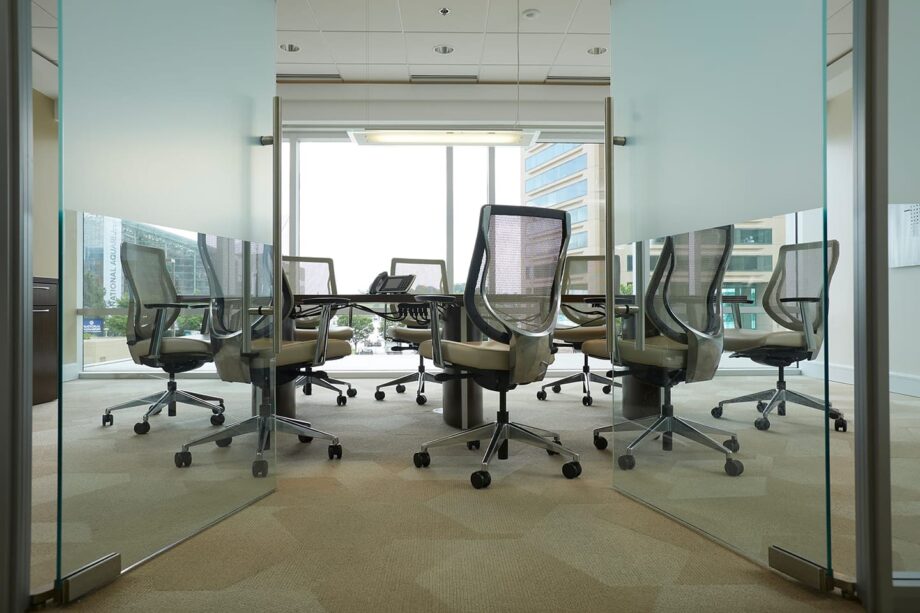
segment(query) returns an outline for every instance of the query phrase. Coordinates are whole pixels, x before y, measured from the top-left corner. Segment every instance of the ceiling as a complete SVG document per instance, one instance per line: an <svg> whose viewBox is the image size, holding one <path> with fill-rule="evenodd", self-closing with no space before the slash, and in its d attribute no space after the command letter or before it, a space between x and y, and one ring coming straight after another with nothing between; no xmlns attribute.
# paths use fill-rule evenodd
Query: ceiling
<svg viewBox="0 0 920 613"><path fill-rule="evenodd" d="M588 49L609 47L609 0L277 0L276 72L280 75L359 82L372 81L402 83L416 81L463 79L484 83L521 82L537 83L557 79L589 79L610 77L610 52L592 56ZM35 88L49 95L57 96L56 66L58 57L57 0L33 0L32 9ZM827 60L836 60L852 48L852 0L827 0ZM452 46L453 52L447 55L435 53L435 46ZM293 44L300 48L295 53L282 50L281 44ZM534 18L525 18L522 14L531 8L539 11ZM440 8L449 8L448 15L440 15Z"/></svg>

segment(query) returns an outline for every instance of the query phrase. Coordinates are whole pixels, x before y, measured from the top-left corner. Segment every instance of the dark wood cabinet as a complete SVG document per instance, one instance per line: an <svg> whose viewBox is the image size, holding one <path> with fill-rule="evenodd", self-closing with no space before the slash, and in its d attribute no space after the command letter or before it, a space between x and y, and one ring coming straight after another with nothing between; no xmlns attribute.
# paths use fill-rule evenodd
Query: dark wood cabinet
<svg viewBox="0 0 920 613"><path fill-rule="evenodd" d="M58 395L59 368L58 349L59 345L58 314L58 281L55 279L35 277L33 281L33 405L56 400Z"/></svg>

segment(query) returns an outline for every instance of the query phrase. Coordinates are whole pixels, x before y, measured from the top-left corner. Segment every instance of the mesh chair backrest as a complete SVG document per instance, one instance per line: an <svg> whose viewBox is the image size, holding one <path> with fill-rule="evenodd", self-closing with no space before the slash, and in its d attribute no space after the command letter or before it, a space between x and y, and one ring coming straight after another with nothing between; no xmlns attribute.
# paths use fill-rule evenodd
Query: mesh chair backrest
<svg viewBox="0 0 920 613"><path fill-rule="evenodd" d="M153 335L157 310L143 306L152 304L177 303L178 297L176 289L167 268L164 250L123 242L120 251L122 266L128 284L130 296L127 335L129 341L150 339ZM169 329L180 314L180 309L166 309L164 325L164 330Z"/></svg>
<svg viewBox="0 0 920 613"><path fill-rule="evenodd" d="M312 295L335 295L337 291L333 260L329 258L321 258L293 256L284 256L282 266L295 294Z"/></svg>
<svg viewBox="0 0 920 613"><path fill-rule="evenodd" d="M606 291L605 279L606 275L605 256L601 255L566 256L563 273L561 294L566 295L604 295ZM576 324L584 326L601 326L606 324L605 317L601 316L584 304L571 304L561 303L561 309L566 318Z"/></svg>
<svg viewBox="0 0 920 613"><path fill-rule="evenodd" d="M559 307L561 275L568 243L570 223L568 212L534 207L487 205L481 209L479 226L464 295L464 301L471 319L490 339L508 343L514 334L536 337L551 334L554 328Z"/></svg>
<svg viewBox="0 0 920 613"><path fill-rule="evenodd" d="M721 285L733 244L733 226L724 226L667 237L646 294L646 311L656 328L664 335L677 342L689 344L685 327L710 336L721 334L723 323L721 307Z"/></svg>
<svg viewBox="0 0 920 613"><path fill-rule="evenodd" d="M832 239L825 244L821 241L780 246L777 264L763 294L763 307L768 315L781 326L790 330L799 331L804 330L799 303L794 302L786 303L781 302L781 298L819 298L818 302L805 303L809 318L814 324L814 332L820 334L824 325L824 315L823 300L825 293L825 262L827 267L827 286L831 282L839 257L839 242Z"/></svg>

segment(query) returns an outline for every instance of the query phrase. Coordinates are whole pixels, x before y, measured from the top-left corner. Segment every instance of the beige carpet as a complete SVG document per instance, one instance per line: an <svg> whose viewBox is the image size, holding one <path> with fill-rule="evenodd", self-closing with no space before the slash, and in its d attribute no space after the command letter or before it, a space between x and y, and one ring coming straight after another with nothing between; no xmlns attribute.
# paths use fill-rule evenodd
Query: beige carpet
<svg viewBox="0 0 920 613"><path fill-rule="evenodd" d="M761 568L610 489L614 474L620 485L758 558L766 554L761 545L789 540L810 549L824 512L813 513L812 468L794 479L785 456L814 458L816 435L804 427L816 422L806 409L792 410L765 434L752 428L753 407L738 407L721 421L738 430L747 470L738 480L724 476L718 456L679 445L668 455L652 446L639 452L639 466L629 474L611 470L611 451L599 452L592 446L589 430L610 420L607 402L583 408L575 388L537 403L533 385L512 392L509 410L515 420L557 430L582 455L583 477L569 482L560 475L561 460L534 449L513 446L511 460L495 463L492 488L475 492L467 481L478 455L461 447L434 451L431 469L416 470L409 459L420 441L451 432L433 411L441 392L432 388L429 406L418 407L411 396L389 395L383 404L372 400L373 382L361 380L359 396L340 409L326 391L298 401L301 416L342 437L345 459L329 462L323 443L303 445L286 436L278 442L278 492L134 571L71 609L96 611L325 610L333 611L460 610L488 606L497 610L782 610L845 609L853 604L813 592ZM121 412L113 429L99 427L99 407L135 394L138 381L79 381L65 390L64 564L119 550L129 563L254 496L272 483L249 477L253 437L240 438L227 450L208 445L195 451L193 467L181 470L172 466L172 453L186 437L211 429L204 414L189 407L174 418L155 417L151 434L138 438L131 429L138 410ZM687 386L674 399L682 409L705 420L714 395L769 387L770 379L726 377L705 385ZM210 381L183 382L188 389L223 393L236 416L246 416L248 393ZM852 499L835 499L835 539L852 542ZM851 433L834 435L842 475L852 471ZM53 560L53 541L39 544L33 571ZM51 502L36 500L36 518L47 520ZM494 406L495 395L486 393L487 415ZM151 380L144 394L162 384Z"/></svg>

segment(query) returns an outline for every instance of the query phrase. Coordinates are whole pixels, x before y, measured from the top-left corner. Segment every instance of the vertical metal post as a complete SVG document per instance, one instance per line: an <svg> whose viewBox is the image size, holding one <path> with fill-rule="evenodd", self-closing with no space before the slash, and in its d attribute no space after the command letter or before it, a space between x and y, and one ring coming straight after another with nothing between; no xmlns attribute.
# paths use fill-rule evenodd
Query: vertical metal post
<svg viewBox="0 0 920 613"><path fill-rule="evenodd" d="M282 309L283 305L282 288L282 166L281 110L281 97L276 95L273 99L273 128L272 132L273 142L273 234L272 238L273 246L272 250L273 258L273 354L277 355L281 352L282 330Z"/></svg>
<svg viewBox="0 0 920 613"><path fill-rule="evenodd" d="M489 204L496 204L496 164L495 147L488 147L488 171L487 194L487 198L486 202Z"/></svg>
<svg viewBox="0 0 920 613"><path fill-rule="evenodd" d="M31 204L32 112L30 3L25 0L0 0L0 170L0 288L0 333L5 341L0 346L0 497L0 611L21 611L27 609L29 598L32 427L31 418L32 313Z"/></svg>
<svg viewBox="0 0 920 613"><path fill-rule="evenodd" d="M453 176L453 147L447 145L446 150L446 192L445 196L446 208L446 252L445 256L448 284L449 291L453 292L454 282L454 213Z"/></svg>
<svg viewBox="0 0 920 613"><path fill-rule="evenodd" d="M616 318L614 310L615 298L618 288L614 287L614 279L618 278L618 271L614 271L615 263L615 247L614 184L613 122L613 100L608 95L605 99L604 145L605 173L605 262L607 335L608 352L614 363L618 363L616 336Z"/></svg>
<svg viewBox="0 0 920 613"><path fill-rule="evenodd" d="M289 169L289 203L287 203L289 210L289 255L300 256L299 236L300 232L300 182L299 163L300 159L299 146L299 139L290 138Z"/></svg>

